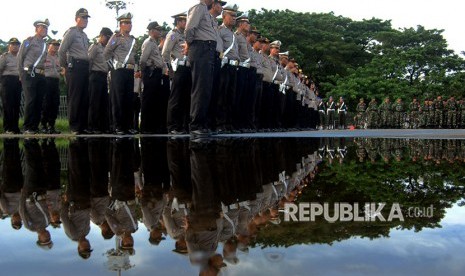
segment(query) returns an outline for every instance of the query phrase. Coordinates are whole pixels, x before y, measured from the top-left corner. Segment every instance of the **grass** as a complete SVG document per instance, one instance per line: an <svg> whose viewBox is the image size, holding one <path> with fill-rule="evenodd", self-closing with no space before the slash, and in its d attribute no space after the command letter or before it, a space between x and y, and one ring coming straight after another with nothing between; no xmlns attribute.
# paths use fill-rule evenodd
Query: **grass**
<svg viewBox="0 0 465 276"><path fill-rule="evenodd" d="M64 118L58 118L56 121L55 128L61 132L62 133L71 133L69 127L68 120ZM4 132L3 127L3 118L0 117L0 132L2 133ZM19 122L19 126L22 131L23 129L24 119L22 118L20 118Z"/></svg>

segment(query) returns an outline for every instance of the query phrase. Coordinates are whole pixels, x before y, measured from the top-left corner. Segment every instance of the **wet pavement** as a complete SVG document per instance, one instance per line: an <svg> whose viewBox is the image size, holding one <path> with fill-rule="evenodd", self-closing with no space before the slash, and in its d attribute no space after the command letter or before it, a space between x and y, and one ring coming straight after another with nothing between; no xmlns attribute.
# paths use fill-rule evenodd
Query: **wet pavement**
<svg viewBox="0 0 465 276"><path fill-rule="evenodd" d="M8 138L0 141L1 165L0 209L3 218L0 222L0 262L2 274L9 275L260 275L459 275L465 274L465 258L463 254L465 239L465 145L464 130L344 130L226 135L205 139L191 139L187 136L175 137L156 136L128 137L84 137Z"/></svg>

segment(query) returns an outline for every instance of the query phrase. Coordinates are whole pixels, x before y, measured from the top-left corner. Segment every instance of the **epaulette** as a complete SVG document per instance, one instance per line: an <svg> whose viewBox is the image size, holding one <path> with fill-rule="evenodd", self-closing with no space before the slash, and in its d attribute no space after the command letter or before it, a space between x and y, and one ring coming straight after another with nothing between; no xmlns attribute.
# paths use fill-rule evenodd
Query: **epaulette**
<svg viewBox="0 0 465 276"><path fill-rule="evenodd" d="M78 26L73 26L68 29L72 30L70 29L76 29L77 27Z"/></svg>
<svg viewBox="0 0 465 276"><path fill-rule="evenodd" d="M115 33L115 37L121 37L123 35L121 33L117 33L116 35Z"/></svg>

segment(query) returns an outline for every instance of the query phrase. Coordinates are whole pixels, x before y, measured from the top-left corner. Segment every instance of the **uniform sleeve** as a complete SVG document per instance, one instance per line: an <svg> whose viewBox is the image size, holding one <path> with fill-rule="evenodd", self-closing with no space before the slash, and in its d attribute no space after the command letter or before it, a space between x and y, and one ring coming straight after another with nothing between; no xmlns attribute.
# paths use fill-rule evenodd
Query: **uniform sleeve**
<svg viewBox="0 0 465 276"><path fill-rule="evenodd" d="M140 65L141 71L145 70L145 69L147 66L147 62L151 52L152 52L153 43L150 43L150 39L146 39L148 40L145 40L142 46L142 51L140 59Z"/></svg>
<svg viewBox="0 0 465 276"><path fill-rule="evenodd" d="M20 74L20 76L24 66L24 59L27 52L29 48L30 41L26 39L21 45L17 56L18 58L18 71Z"/></svg>
<svg viewBox="0 0 465 276"><path fill-rule="evenodd" d="M93 62L96 57L97 53L97 46L96 48L95 44L93 44L89 47L88 52L89 64L89 68L91 71L93 64Z"/></svg>
<svg viewBox="0 0 465 276"><path fill-rule="evenodd" d="M104 50L104 57L106 61L111 60L113 57L113 53L116 48L118 45L117 40L117 36L115 35L113 35L110 39L106 46Z"/></svg>
<svg viewBox="0 0 465 276"><path fill-rule="evenodd" d="M200 9L201 5L196 5L189 10L188 17L186 25L185 33L186 35L186 41L189 45L194 40L195 34L196 29L200 23L201 17L203 14Z"/></svg>
<svg viewBox="0 0 465 276"><path fill-rule="evenodd" d="M59 58L61 67L67 67L67 56L66 54L73 40L74 34L74 33L70 28L64 35L63 39L59 48L58 53Z"/></svg>
<svg viewBox="0 0 465 276"><path fill-rule="evenodd" d="M6 66L6 54L2 55L0 57L0 77L2 76Z"/></svg>
<svg viewBox="0 0 465 276"><path fill-rule="evenodd" d="M174 47L177 42L177 40L174 32L170 32L167 36L164 43L162 51L162 58L165 64L170 62L171 52L172 52Z"/></svg>

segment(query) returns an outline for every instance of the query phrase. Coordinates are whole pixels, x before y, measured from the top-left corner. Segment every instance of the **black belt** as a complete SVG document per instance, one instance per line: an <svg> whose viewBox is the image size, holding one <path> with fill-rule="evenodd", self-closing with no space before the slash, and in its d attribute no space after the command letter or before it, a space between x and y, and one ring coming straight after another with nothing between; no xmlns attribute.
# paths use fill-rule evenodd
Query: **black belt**
<svg viewBox="0 0 465 276"><path fill-rule="evenodd" d="M202 44L215 45L216 47L217 41L209 40L193 40L192 44L193 43L200 43Z"/></svg>
<svg viewBox="0 0 465 276"><path fill-rule="evenodd" d="M89 65L89 61L87 60L79 59L75 59L73 60L75 64Z"/></svg>

